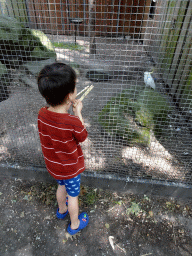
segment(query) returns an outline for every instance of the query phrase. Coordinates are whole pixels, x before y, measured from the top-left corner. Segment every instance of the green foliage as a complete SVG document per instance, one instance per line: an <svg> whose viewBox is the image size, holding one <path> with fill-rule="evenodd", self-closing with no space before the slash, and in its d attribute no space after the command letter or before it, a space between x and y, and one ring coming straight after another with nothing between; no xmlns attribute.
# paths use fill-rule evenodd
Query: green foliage
<svg viewBox="0 0 192 256"><path fill-rule="evenodd" d="M139 214L142 210L139 203L131 202L131 207L127 209L127 213L128 215L131 214L138 216Z"/></svg>
<svg viewBox="0 0 192 256"><path fill-rule="evenodd" d="M51 51L42 51L39 47L35 47L33 51L31 53L31 57L35 59L42 59L55 58L56 56L55 52Z"/></svg>
<svg viewBox="0 0 192 256"><path fill-rule="evenodd" d="M0 61L0 78L5 75L7 74L7 69L5 65L1 63L3 62Z"/></svg>
<svg viewBox="0 0 192 256"><path fill-rule="evenodd" d="M154 125L154 121L153 117L154 119L153 113L152 113L144 106L142 106L139 110L135 112L135 121L140 123L143 126L149 129L153 129Z"/></svg>
<svg viewBox="0 0 192 256"><path fill-rule="evenodd" d="M79 50L83 50L84 47L80 45L72 43L57 42L55 42L53 43L54 47L67 49L81 51Z"/></svg>
<svg viewBox="0 0 192 256"><path fill-rule="evenodd" d="M113 136L119 136L131 144L138 144L146 146L150 143L150 131L153 130L156 135L160 135L163 127L167 121L167 116L170 108L166 101L159 93L155 92L151 89L146 89L139 92L134 98L132 93L126 89L120 94L116 97L111 98L111 99L102 110L99 114L98 119L100 123L109 134Z"/></svg>
<svg viewBox="0 0 192 256"><path fill-rule="evenodd" d="M167 123L167 117L170 110L170 106L168 104L166 100L162 95L157 92L156 92L151 89L144 89L139 95L136 101L140 104L142 111L140 110L144 115L138 114L138 112L136 113L137 119L137 120L141 125L153 130L156 135L156 136L160 135L162 131L162 127Z"/></svg>
<svg viewBox="0 0 192 256"><path fill-rule="evenodd" d="M84 197L84 201L87 205L91 205L95 203L97 199L97 195L95 191L93 190L92 190L88 192L87 193Z"/></svg>

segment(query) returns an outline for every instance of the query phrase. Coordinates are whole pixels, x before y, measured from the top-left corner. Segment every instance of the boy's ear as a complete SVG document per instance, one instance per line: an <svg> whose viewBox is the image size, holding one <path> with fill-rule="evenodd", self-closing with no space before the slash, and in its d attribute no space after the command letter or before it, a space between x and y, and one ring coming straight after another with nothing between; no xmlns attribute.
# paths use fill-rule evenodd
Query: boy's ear
<svg viewBox="0 0 192 256"><path fill-rule="evenodd" d="M67 100L71 100L72 96L72 93L69 93L66 97Z"/></svg>
<svg viewBox="0 0 192 256"><path fill-rule="evenodd" d="M68 100L72 102L74 101L73 93L69 93L66 97L67 102Z"/></svg>
<svg viewBox="0 0 192 256"><path fill-rule="evenodd" d="M66 96L64 100L65 103L70 100L70 98L69 94L67 95Z"/></svg>

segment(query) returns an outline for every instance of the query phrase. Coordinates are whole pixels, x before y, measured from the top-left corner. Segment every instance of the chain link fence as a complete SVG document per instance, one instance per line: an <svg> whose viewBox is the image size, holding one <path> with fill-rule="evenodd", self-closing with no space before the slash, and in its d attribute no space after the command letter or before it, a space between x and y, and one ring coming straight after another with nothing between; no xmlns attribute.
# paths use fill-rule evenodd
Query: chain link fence
<svg viewBox="0 0 192 256"><path fill-rule="evenodd" d="M0 2L0 152L0 165L10 165L26 167L45 167L38 135L37 122L38 110L46 104L38 92L36 78L41 68L56 61L63 62L72 66L78 73L77 90L80 91L87 86L93 84L94 88L83 101L83 115L89 135L88 139L82 144L85 158L86 169L99 175L103 173L113 175L118 179L122 177L165 181L171 181L188 184L192 184L192 91L191 87L192 25L192 2L177 0L121 0L51 0L47 1L23 0L10 0Z"/></svg>

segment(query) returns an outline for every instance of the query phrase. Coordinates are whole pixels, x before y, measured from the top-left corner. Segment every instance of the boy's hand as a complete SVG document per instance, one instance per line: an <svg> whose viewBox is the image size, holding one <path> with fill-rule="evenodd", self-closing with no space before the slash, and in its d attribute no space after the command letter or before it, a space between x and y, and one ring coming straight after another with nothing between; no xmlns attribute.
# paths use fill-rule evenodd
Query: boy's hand
<svg viewBox="0 0 192 256"><path fill-rule="evenodd" d="M81 113L83 106L82 102L78 99L74 101L73 106L73 111L75 115L77 115Z"/></svg>
<svg viewBox="0 0 192 256"><path fill-rule="evenodd" d="M81 100L78 99L74 101L73 106L73 111L76 117L77 115L80 119L83 125L84 125L84 123L81 113L83 105L81 101Z"/></svg>

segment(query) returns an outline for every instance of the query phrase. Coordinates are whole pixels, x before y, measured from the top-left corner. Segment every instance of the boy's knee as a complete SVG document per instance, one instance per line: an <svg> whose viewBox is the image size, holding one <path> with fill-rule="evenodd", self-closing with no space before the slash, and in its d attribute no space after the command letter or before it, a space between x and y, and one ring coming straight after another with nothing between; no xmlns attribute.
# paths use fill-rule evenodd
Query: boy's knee
<svg viewBox="0 0 192 256"><path fill-rule="evenodd" d="M58 186L57 190L61 191L66 192L66 188L65 185L58 185Z"/></svg>
<svg viewBox="0 0 192 256"><path fill-rule="evenodd" d="M68 195L68 199L70 200L70 199L74 200L72 199L78 199L78 195L76 196L72 196Z"/></svg>

